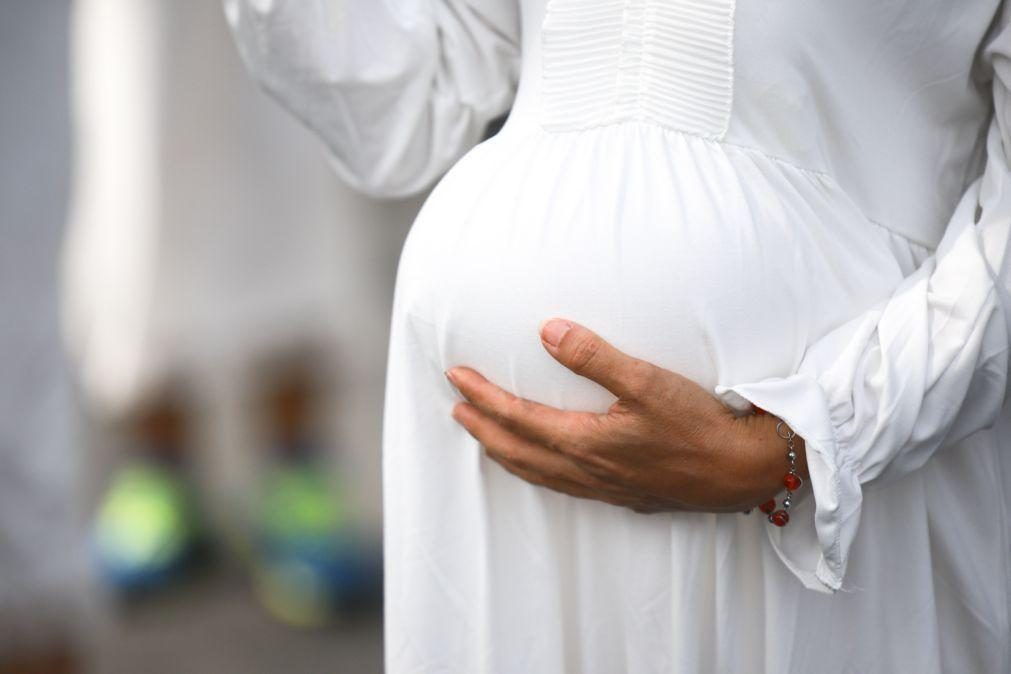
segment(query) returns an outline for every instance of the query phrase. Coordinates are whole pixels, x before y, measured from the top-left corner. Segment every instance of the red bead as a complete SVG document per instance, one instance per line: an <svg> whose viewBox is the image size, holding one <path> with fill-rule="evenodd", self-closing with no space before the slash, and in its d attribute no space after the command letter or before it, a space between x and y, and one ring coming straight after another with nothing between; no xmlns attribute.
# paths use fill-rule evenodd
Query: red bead
<svg viewBox="0 0 1011 674"><path fill-rule="evenodd" d="M789 516L787 512L783 510L779 510L770 515L770 521L775 525L781 527L786 525L789 520Z"/></svg>
<svg viewBox="0 0 1011 674"><path fill-rule="evenodd" d="M775 510L775 499L771 499L766 502L760 505L759 508L764 513L768 514Z"/></svg>
<svg viewBox="0 0 1011 674"><path fill-rule="evenodd" d="M754 413L758 415L764 415L768 414L765 410L757 406L753 405Z"/></svg>
<svg viewBox="0 0 1011 674"><path fill-rule="evenodd" d="M802 479L794 473L787 473L783 479L783 483L788 490L795 491L801 487L802 483Z"/></svg>

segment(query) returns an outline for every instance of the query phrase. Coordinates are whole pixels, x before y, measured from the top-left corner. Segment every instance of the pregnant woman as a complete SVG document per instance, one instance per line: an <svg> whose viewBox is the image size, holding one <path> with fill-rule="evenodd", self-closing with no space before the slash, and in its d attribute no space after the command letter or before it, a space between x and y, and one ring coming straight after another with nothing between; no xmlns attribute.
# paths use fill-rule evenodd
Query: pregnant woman
<svg viewBox="0 0 1011 674"><path fill-rule="evenodd" d="M402 254L393 317L385 420L386 665L391 673L1009 672L1011 430L1003 403L1008 376L1011 202L1011 7L994 0L883 2L879 0L229 0L227 11L246 62L271 92L324 138L340 176L371 194L398 195L420 191L448 170L421 211ZM510 111L499 134L477 145L490 121Z"/></svg>

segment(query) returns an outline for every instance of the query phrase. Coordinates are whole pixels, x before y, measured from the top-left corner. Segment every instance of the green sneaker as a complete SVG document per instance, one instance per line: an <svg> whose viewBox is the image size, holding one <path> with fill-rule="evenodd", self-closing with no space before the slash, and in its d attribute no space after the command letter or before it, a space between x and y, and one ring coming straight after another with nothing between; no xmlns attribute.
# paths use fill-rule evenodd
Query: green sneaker
<svg viewBox="0 0 1011 674"><path fill-rule="evenodd" d="M114 590L127 593L159 587L175 579L195 557L200 539L192 496L178 470L151 462L142 462L124 467L116 474L99 507L93 527L93 552L100 576Z"/></svg>
<svg viewBox="0 0 1011 674"><path fill-rule="evenodd" d="M254 580L258 597L267 610L279 620L294 626L311 627L326 624L337 610L367 600L374 595L380 582L380 565L375 557L365 552L360 537L355 533L346 505L337 489L333 488L323 473L306 460L287 460L273 467L266 479L259 515Z"/></svg>

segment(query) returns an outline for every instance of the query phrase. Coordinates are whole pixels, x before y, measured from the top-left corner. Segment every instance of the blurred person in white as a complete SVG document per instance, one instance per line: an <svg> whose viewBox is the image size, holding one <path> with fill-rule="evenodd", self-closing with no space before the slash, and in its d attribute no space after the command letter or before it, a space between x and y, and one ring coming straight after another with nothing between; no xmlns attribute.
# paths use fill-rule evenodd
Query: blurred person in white
<svg viewBox="0 0 1011 674"><path fill-rule="evenodd" d="M0 673L73 672L85 595L81 539L77 525L79 455L72 393L58 326L58 263L68 201L71 151L68 93L67 43L69 4L66 0L0 3L0 245Z"/></svg>
<svg viewBox="0 0 1011 674"><path fill-rule="evenodd" d="M1005 403L1011 309L1011 5L995 0L901 2L722 0L227 0L230 21L247 64L279 100L322 136L341 177L371 193L406 194L442 177L414 224L401 257L393 318L384 436L387 672L407 672L682 672L1011 672L1011 437ZM500 134L476 147L486 122L512 107Z"/></svg>
<svg viewBox="0 0 1011 674"><path fill-rule="evenodd" d="M122 434L106 433L105 463L112 464L95 514L95 559L112 587L124 591L164 586L181 577L208 528L245 549L243 524L263 529L261 501L276 502L271 485L298 485L298 497L314 502L319 521L332 523L340 509L372 538L379 539L378 455L382 375L395 258L415 204L378 205L333 183L324 158L309 136L245 79L219 4L165 0L80 0L74 4L74 101L77 147L74 200L67 250L67 332L89 413L103 426L127 430ZM315 345L314 374L326 379L327 400L338 399L315 463L324 464L313 477L289 467L290 451L257 449L276 441L256 433L261 407L252 403L266 394L252 386L268 379L256 370L263 359L302 343ZM271 610L292 621L315 621L322 616L309 598L292 596L287 604L276 590L273 558L253 560ZM327 502L320 475L329 483L333 465L356 475L341 491L343 504Z"/></svg>

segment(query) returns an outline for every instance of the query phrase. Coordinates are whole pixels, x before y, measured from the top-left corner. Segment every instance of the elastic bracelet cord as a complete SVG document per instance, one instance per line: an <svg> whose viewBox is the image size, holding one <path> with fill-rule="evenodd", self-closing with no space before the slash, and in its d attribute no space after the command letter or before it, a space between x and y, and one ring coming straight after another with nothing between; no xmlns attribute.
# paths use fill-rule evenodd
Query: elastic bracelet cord
<svg viewBox="0 0 1011 674"><path fill-rule="evenodd" d="M796 434L782 419L774 415L770 415L777 420L776 432L779 437L787 442L786 458L789 464L788 472L783 476L783 484L787 492L782 501L782 508L777 510L774 497L757 507L766 515L769 522L783 528L790 520L788 511L793 504L793 493L803 485L803 481L797 472L795 440ZM755 406L755 414L766 415L769 413ZM753 509L749 509L743 512L747 515Z"/></svg>

